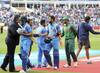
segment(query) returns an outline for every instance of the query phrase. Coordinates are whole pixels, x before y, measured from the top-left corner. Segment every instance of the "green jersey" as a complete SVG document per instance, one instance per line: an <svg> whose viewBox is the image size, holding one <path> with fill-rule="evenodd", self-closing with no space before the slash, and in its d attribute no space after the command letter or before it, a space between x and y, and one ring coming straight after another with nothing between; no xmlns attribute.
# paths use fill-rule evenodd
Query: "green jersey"
<svg viewBox="0 0 100 73"><path fill-rule="evenodd" d="M66 40L71 39L75 39L76 34L77 34L75 26L71 24L67 24L69 25L65 25L62 32L62 35L66 37L65 38Z"/></svg>

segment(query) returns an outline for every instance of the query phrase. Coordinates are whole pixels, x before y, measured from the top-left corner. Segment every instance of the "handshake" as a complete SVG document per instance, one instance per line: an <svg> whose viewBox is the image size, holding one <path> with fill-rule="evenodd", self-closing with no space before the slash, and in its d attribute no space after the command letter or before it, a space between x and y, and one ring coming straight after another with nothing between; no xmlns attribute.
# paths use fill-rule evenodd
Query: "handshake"
<svg viewBox="0 0 100 73"><path fill-rule="evenodd" d="M24 30L22 28L18 28L17 31L18 34L23 34Z"/></svg>

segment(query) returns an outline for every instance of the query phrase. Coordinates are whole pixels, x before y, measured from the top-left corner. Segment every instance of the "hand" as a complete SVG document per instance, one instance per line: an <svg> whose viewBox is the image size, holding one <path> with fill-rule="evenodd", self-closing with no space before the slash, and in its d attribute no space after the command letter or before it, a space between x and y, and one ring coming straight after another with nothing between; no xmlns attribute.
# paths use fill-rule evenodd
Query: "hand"
<svg viewBox="0 0 100 73"><path fill-rule="evenodd" d="M22 30L24 29L18 28L17 31L18 34L23 34L24 31Z"/></svg>
<svg viewBox="0 0 100 73"><path fill-rule="evenodd" d="M54 37L52 35L48 35L47 37L52 39Z"/></svg>

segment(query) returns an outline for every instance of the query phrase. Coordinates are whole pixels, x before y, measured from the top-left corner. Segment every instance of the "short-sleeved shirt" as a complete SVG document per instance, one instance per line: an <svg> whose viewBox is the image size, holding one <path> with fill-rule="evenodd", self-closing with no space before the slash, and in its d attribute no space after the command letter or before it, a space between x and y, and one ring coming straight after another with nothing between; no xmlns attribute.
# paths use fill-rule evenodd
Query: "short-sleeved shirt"
<svg viewBox="0 0 100 73"><path fill-rule="evenodd" d="M31 43L32 41L30 37L29 36L21 35L21 41L20 41L22 45L24 41L25 42ZM24 31L28 33L31 33L32 32L32 28L27 22L24 27Z"/></svg>
<svg viewBox="0 0 100 73"><path fill-rule="evenodd" d="M47 27L40 26L37 30L38 34L43 34L47 33ZM39 44L41 43L45 43L44 40L46 37L47 36L40 36L37 40Z"/></svg>
<svg viewBox="0 0 100 73"><path fill-rule="evenodd" d="M60 25L55 23L51 23L53 24L48 24L48 28L47 26L48 31L48 35L53 36L53 38L56 38L58 33L61 32L60 27Z"/></svg>
<svg viewBox="0 0 100 73"><path fill-rule="evenodd" d="M78 34L79 40L89 40L89 32L92 32L93 30L91 26L90 27L90 23L88 23L84 22L86 23L81 23L78 27ZM96 32L95 33L96 35Z"/></svg>

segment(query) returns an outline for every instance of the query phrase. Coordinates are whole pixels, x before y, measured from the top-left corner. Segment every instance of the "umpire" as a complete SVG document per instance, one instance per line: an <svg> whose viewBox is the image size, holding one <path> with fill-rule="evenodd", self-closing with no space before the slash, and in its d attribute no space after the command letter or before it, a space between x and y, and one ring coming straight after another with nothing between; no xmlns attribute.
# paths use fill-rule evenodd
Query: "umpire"
<svg viewBox="0 0 100 73"><path fill-rule="evenodd" d="M14 55L16 46L19 44L19 35L16 30L20 27L18 25L20 16L19 15L15 15L14 18L13 23L12 24L8 26L8 31L6 39L7 51L6 55L1 66L1 69L5 71L7 71L6 68L9 63L9 72L19 72L15 70L14 61Z"/></svg>

